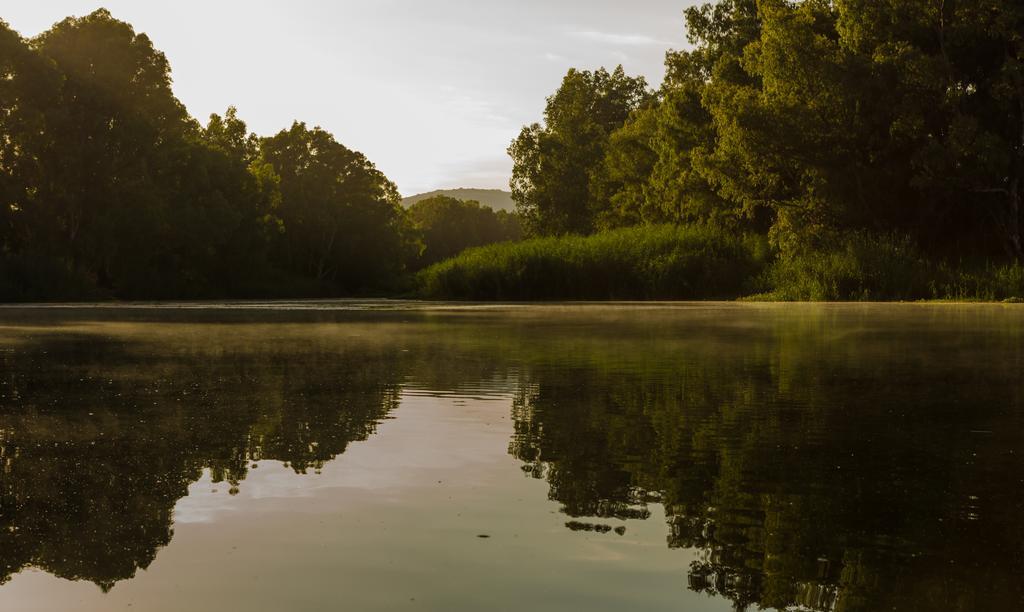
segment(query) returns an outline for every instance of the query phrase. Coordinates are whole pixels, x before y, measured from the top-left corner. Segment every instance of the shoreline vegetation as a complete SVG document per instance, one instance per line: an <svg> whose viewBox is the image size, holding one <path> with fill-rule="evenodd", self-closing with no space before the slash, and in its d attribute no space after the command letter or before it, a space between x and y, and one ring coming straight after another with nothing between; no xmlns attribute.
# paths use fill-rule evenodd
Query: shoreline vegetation
<svg viewBox="0 0 1024 612"><path fill-rule="evenodd" d="M482 301L581 300L702 300L715 299L757 301L958 301L1019 302L1024 294L1024 266L1013 263L995 267L984 263L956 267L927 260L907 242L856 236L830 251L783 259L772 252L766 240L756 235L740 236L706 227L660 225L651 227L618 229L585 237L576 236L537 238L515 243L501 243L475 248L421 271L415 281L419 296L427 298Z"/></svg>
<svg viewBox="0 0 1024 612"><path fill-rule="evenodd" d="M1023 301L1024 290L1024 5L1007 0L934 3L917 0L719 0L685 9L686 50L667 51L665 80L656 88L622 69L569 70L536 124L526 125L511 144L513 212L437 194L403 208L397 187L366 156L343 145L327 130L298 121L270 136L253 135L233 107L198 122L173 94L170 64L148 37L104 10L63 20L35 38L25 39L0 19L0 302L327 298L362 296L473 300L554 300Z"/></svg>

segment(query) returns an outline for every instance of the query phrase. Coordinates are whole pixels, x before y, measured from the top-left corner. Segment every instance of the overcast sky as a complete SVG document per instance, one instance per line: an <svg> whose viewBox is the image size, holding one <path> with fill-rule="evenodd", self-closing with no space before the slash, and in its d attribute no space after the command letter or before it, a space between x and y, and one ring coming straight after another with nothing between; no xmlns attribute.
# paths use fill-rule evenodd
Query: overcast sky
<svg viewBox="0 0 1024 612"><path fill-rule="evenodd" d="M285 1L107 0L101 5L149 36L171 61L175 93L203 123L208 115L234 105L252 130L264 136L285 128L296 119L328 129L345 145L363 152L407 195L439 188L460 187L506 188L512 165L504 151L523 125L540 119L545 97L553 92L569 67L590 69L622 63L629 74L643 74L653 86L661 82L665 51L684 46L683 10L695 0L291 0ZM3 0L0 17L26 37L34 36L68 15L86 15L98 6L95 0Z"/></svg>

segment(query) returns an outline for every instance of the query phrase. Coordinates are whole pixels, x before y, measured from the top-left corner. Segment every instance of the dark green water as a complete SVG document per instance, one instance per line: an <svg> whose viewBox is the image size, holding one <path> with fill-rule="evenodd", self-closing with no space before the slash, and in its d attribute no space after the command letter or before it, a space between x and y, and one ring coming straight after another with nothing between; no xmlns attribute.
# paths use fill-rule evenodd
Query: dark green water
<svg viewBox="0 0 1024 612"><path fill-rule="evenodd" d="M1024 608L1024 307L1005 305L748 305L461 307L341 303L233 307L0 309L0 609L5 611L436 610L721 610L770 608L851 611L1015 610Z"/></svg>

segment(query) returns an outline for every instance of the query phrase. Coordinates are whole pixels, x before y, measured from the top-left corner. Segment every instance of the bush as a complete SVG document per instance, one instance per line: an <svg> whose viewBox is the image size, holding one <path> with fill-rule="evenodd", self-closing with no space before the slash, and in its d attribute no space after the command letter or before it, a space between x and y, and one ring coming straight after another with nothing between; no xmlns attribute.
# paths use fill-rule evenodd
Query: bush
<svg viewBox="0 0 1024 612"><path fill-rule="evenodd" d="M991 265L986 264L981 266L952 268L944 265L941 277L936 283L936 295L943 299L963 301L1002 301L1019 302L1024 301L1024 264Z"/></svg>
<svg viewBox="0 0 1024 612"><path fill-rule="evenodd" d="M495 300L594 299L704 299L738 297L750 289L749 283L762 269L766 251L762 241L703 226L680 226L660 225L619 229L586 237L570 236L532 239L520 242L496 244L468 250L453 258L427 268L417 276L420 295L435 298Z"/></svg>
<svg viewBox="0 0 1024 612"><path fill-rule="evenodd" d="M789 301L868 301L937 299L942 300L1010 300L1024 296L1024 266L1017 264L993 266L986 263L972 265L961 263L954 265L927 260L909 239L890 236L878 237L862 234L856 234L841 241L835 250L806 252L795 256L781 257L767 269L760 282L761 293L755 299Z"/></svg>
<svg viewBox="0 0 1024 612"><path fill-rule="evenodd" d="M862 234L857 234L843 240L834 251L810 251L795 255L781 257L769 267L762 281L762 288L768 292L758 297L784 301L838 301L905 300L923 299L933 297L933 270L909 240L892 237L874 237Z"/></svg>

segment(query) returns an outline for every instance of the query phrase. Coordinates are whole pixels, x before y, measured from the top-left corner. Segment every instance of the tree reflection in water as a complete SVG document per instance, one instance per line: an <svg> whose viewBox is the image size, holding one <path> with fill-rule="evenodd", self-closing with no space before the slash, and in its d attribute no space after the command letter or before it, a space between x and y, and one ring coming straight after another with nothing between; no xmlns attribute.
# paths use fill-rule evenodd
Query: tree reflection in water
<svg viewBox="0 0 1024 612"><path fill-rule="evenodd" d="M545 480L570 529L614 539L632 521L649 519L654 505L666 508L668 546L700 551L685 579L690 589L729 599L735 608L804 608L835 611L1012 609L1024 605L1024 532L1019 518L1024 507L1024 381L1024 318L990 310L752 309L680 312L588 311L446 315L417 313L341 316L335 321L212 325L110 322L0 328L0 368L0 584L30 565L67 579L90 580L105 589L147 567L172 537L172 509L205 470L237 491L254 460L281 460L300 473L318 469L356 441L366 439L397 405L403 384L444 392L461 389L514 389L512 454L528 476Z"/></svg>
<svg viewBox="0 0 1024 612"><path fill-rule="evenodd" d="M5 372L0 411L0 585L25 566L35 566L62 578L92 581L105 590L148 566L171 539L173 507L208 468L215 482L226 482L234 493L255 460L278 460L300 473L319 468L344 451L350 442L364 440L397 404L399 380L394 350L365 343L325 344L303 336L262 344L252 333L236 338L231 330L188 329L160 330L161 337L142 340L148 330L116 331L115 337L71 333L45 334L0 356L0 368ZM159 351L148 345L163 342Z"/></svg>
<svg viewBox="0 0 1024 612"><path fill-rule="evenodd" d="M668 546L701 550L688 575L689 588L730 599L736 609L797 607L837 611L1014 609L1024 602L1024 530L1019 516L1024 507L1024 379L1024 362L1019 321L1005 329L977 326L927 329L918 323L874 322L880 329L843 329L842 321L826 319L816 322L787 320L737 333L709 328L677 341L633 342L634 350L596 338L587 352L575 347L576 361L531 368L514 403L516 434L509 450L533 477L547 479L551 495L571 517L600 517L614 522L646 517L649 503L663 503L668 517Z"/></svg>

